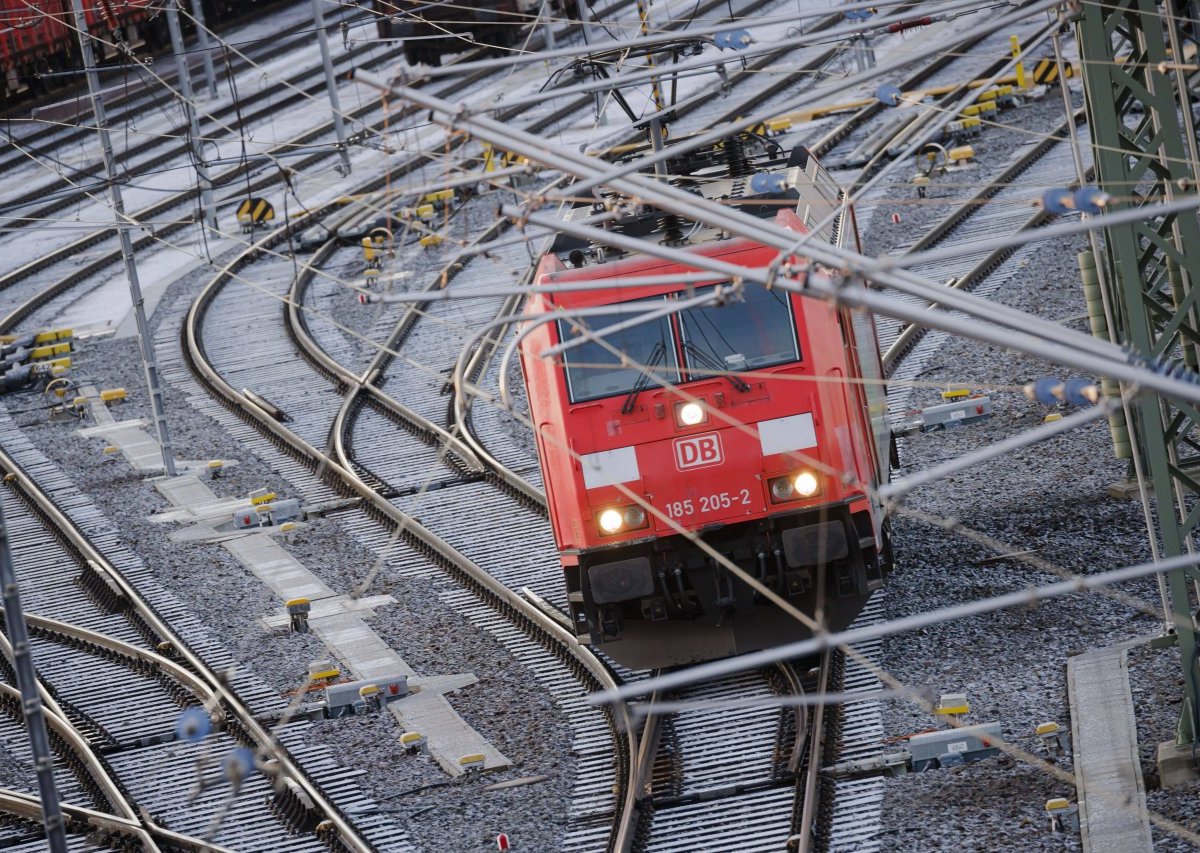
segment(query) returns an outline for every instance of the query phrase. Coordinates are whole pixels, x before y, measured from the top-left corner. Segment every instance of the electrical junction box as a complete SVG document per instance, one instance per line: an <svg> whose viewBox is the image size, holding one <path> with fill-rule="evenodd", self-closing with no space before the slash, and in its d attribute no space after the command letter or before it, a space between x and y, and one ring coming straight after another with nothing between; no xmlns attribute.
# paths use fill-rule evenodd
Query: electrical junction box
<svg viewBox="0 0 1200 853"><path fill-rule="evenodd" d="M955 728L916 735L909 739L909 751L911 755L911 768L914 773L953 764L974 762L997 754L999 749L991 744L1002 739L1000 722L990 722L974 726Z"/></svg>
<svg viewBox="0 0 1200 853"><path fill-rule="evenodd" d="M366 713L368 709L362 693L364 687L377 688L372 692L378 699L381 707L408 695L407 676L398 674L374 679L327 685L324 691L326 714L330 719Z"/></svg>
<svg viewBox="0 0 1200 853"><path fill-rule="evenodd" d="M990 398L983 396L975 396L933 406L914 412L897 425L896 432L902 434L954 428L986 419L992 417L993 409Z"/></svg>

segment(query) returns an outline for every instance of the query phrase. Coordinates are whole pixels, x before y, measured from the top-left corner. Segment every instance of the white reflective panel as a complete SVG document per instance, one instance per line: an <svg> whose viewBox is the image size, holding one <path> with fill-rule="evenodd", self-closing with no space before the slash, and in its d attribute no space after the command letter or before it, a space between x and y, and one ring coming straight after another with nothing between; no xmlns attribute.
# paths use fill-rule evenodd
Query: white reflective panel
<svg viewBox="0 0 1200 853"><path fill-rule="evenodd" d="M757 424L763 456L811 448L817 445L811 412L787 417L763 421Z"/></svg>
<svg viewBox="0 0 1200 853"><path fill-rule="evenodd" d="M591 489L638 480L640 476L635 450L633 446L595 453L582 455L580 459L586 488Z"/></svg>

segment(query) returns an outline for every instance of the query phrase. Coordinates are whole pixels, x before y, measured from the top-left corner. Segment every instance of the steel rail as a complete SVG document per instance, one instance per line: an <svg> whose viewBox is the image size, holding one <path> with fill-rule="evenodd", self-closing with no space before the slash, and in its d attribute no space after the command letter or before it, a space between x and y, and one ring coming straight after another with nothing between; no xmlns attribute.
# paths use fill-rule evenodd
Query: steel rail
<svg viewBox="0 0 1200 853"><path fill-rule="evenodd" d="M641 735L637 738L638 750L631 763L629 780L625 787L623 803L612 847L613 853L630 853L639 840L638 836L643 829L644 819L648 815L643 806L651 794L651 779L658 752L660 739L663 729L663 716L650 714L645 718ZM656 692L650 698L650 705L657 701L661 695Z"/></svg>
<svg viewBox="0 0 1200 853"><path fill-rule="evenodd" d="M138 821L137 810L129 803L124 791L109 773L102 760L95 753L86 737L77 731L45 685L39 676L37 686L48 723L55 733L59 735L76 756L82 760L84 769L96 785L100 793L118 813L118 817L131 821ZM20 692L9 684L0 683L3 694L20 705ZM7 660L11 662L13 658L12 647L6 633L0 636L0 645Z"/></svg>
<svg viewBox="0 0 1200 853"><path fill-rule="evenodd" d="M227 707L228 722L237 724L259 747L276 761L279 775L294 782L330 820L341 841L349 850L364 853L374 848L361 838L332 802L328 800L293 760L285 749L241 701L186 643L158 613L152 605L141 597L136 589L88 538L86 534L8 454L0 449L0 469L6 473L5 481L20 489L33 506L60 532L66 543L84 559L103 567L116 587L128 598L131 607L145 622L148 628L165 641L170 642L181 659L200 676Z"/></svg>
<svg viewBox="0 0 1200 853"><path fill-rule="evenodd" d="M82 764L82 770L86 772L108 803L120 813L115 815L63 804L61 808L69 819L75 817L71 812L88 812L86 824L137 839L140 849L151 852L160 850L154 839L158 838L168 843L170 848L201 852L227 850L210 842L165 829L131 803L120 785L109 773L102 759L94 752L87 737L78 731L50 698L45 686L39 680L38 688L46 708L45 719L50 729ZM0 811L29 819L42 820L41 800L31 794L4 792L13 796L0 795ZM20 707L20 693L8 684L0 683L0 698ZM3 643L7 655L11 658L11 647L5 637Z"/></svg>
<svg viewBox="0 0 1200 853"><path fill-rule="evenodd" d="M292 106L306 98L312 98L325 89L323 79L297 91L307 77L320 77L321 70L318 66L287 79L273 83L270 88L255 91L250 97L250 101L267 100L264 108L239 116L242 121L249 123L259 120L282 108ZM85 194L84 190L75 190L75 195L56 200L22 216L15 216L6 223L6 227L32 227L41 224L35 221L78 203ZM137 164L137 171L126 171L126 178L133 180L143 177L147 171L176 157L186 156L190 148L185 143ZM34 204L56 190L53 186L41 186L12 199L0 201L0 208L11 208ZM123 154L126 159L141 155L175 141L175 137L162 138L155 136L128 147ZM223 119L238 117L239 102L223 106L201 116L202 121L220 126ZM301 38L273 46L259 63L274 58L312 39L307 29ZM97 175L102 169L102 164L98 162L73 170L69 176L73 179ZM69 140L55 144L71 144L75 138L93 134L94 128L84 126ZM340 55L337 62L353 66L355 53L350 52ZM178 79L173 74L155 72L164 86ZM110 127L130 117L126 114L122 116L109 116ZM26 148L26 140L11 140L10 147ZM336 31L341 25L336 22L325 27ZM286 92L281 100L274 100L282 90ZM386 59L398 53L398 49L381 58ZM251 66L250 62L238 59L240 65ZM147 85L161 84L158 79L152 79ZM174 91L169 91L169 97L178 97ZM1 170L13 164L1 164ZM44 152L31 152L36 157Z"/></svg>
<svg viewBox="0 0 1200 853"><path fill-rule="evenodd" d="M307 330L302 311L303 292L313 275L312 270L333 250L331 240L307 266L305 272L294 281L287 307L289 333L301 351L319 371L346 387L347 394L331 428L330 451L323 453L295 436L288 442L293 448L302 447L302 453L317 470L336 475L364 499L371 502L398 527L423 539L436 554L453 565L455 561L465 559L431 531L427 531L429 538L416 534L416 523L381 497L357 472L345 444L349 421L357 410L356 403L364 389L382 404L385 397L374 385L392 359L392 353L411 329L419 314L411 307L400 320L384 346L361 376L350 374L316 346ZM236 393L226 383L219 396L238 410L242 417L249 415L278 440L283 440L281 433L290 432L252 406L238 405L228 392ZM527 495L531 492L538 494L524 480L498 464L492 471L510 486ZM621 832L622 821L618 821L609 843L612 849L628 850L632 840ZM193 341L200 344L200 336L194 333L193 314L189 313L185 334L188 349L194 359ZM570 639L574 647L580 648L572 633L536 606L525 604L537 612L540 618L547 619ZM636 802L637 780L631 775L625 786L627 793L625 803ZM584 107L591 101L581 97L577 102L557 111L561 117ZM394 401L387 405L392 412L412 422L414 416ZM203 312L212 301L207 288L192 307ZM628 731L630 755L637 742L627 720L623 730ZM448 276L462 267L455 259L442 271ZM265 238L259 243L264 249L282 238L282 232L277 232L275 240ZM444 441L449 434L425 428ZM559 115L542 120L539 124L548 127ZM244 265L234 261L227 270L232 273ZM474 242L492 238L494 227ZM630 774L635 772L635 763L630 759ZM439 276L430 287L439 286L441 280ZM205 361L202 356L193 363ZM243 257L258 253L246 252ZM462 443L450 436L460 447ZM490 583L493 578L485 573ZM606 675L608 670L600 664ZM217 372L210 369L214 378ZM205 376L206 382L213 377ZM218 387L216 382L209 387Z"/></svg>
<svg viewBox="0 0 1200 853"><path fill-rule="evenodd" d="M167 844L170 850L194 851L198 853L237 853L230 849L150 823L151 829L147 830L136 820L109 814L94 809L62 802L61 808L68 822L68 830L75 824L90 827L99 831L137 838L141 843L140 849L152 851L160 849L154 842L155 837ZM32 794L13 790L0 788L0 811L29 821L40 821L42 813L40 800Z"/></svg>
<svg viewBox="0 0 1200 853"><path fill-rule="evenodd" d="M272 243L286 238L286 227L265 236L228 264L204 289L193 303L186 318L183 333L185 359L195 375L213 396L277 444L362 500L375 516L385 524L414 538L435 560L463 577L498 610L514 612L529 622L530 629L577 662L597 685L617 686L618 682L606 665L554 619L510 589L411 516L391 504L357 474L312 445L272 418L225 381L206 359L201 330L205 314L220 289L243 267ZM615 729L628 733L630 755L636 748L627 711L619 711L613 717Z"/></svg>
<svg viewBox="0 0 1200 853"><path fill-rule="evenodd" d="M240 72L256 63L261 64L275 59L311 38L311 22L304 20L283 30L261 48L257 43L244 51L248 58L234 55L229 64L231 72ZM145 80L139 79L133 88L122 94L105 100L106 107L122 112L115 112L108 117L114 122L128 120L139 110L154 103L154 94ZM50 144L56 146L71 144L77 139L90 134L95 130L84 125L74 125L64 128L61 123L50 122L30 132L17 141L23 145L42 140L46 137L61 134L60 138L50 140ZM168 67L157 74L165 84L178 84L174 63L165 63ZM29 122L40 121L31 113L40 109L48 109L60 105L56 103L26 105L30 110ZM83 97L76 97L77 109L75 115L82 115L90 111ZM359 21L342 19L329 24L326 29L339 29L343 24L352 25ZM67 85L60 90L65 100L72 100L70 90L79 88ZM12 162L0 161L0 173L12 166ZM25 157L18 153L12 160L20 163ZM39 156L46 154L42 148L31 152ZM3 113L0 117L11 118L12 113ZM373 16L365 15L361 21L371 20ZM243 19L248 23L259 18ZM23 114L27 108L18 111Z"/></svg>
<svg viewBox="0 0 1200 853"><path fill-rule="evenodd" d="M809 720L808 706L804 704L796 704L793 710L796 733L792 747L789 751L786 767L788 772L794 775L800 771L803 761L803 750L809 738L807 732ZM805 692L802 681L791 662L779 662L774 665L789 688L789 693L794 696L803 696Z"/></svg>
<svg viewBox="0 0 1200 853"><path fill-rule="evenodd" d="M543 492L496 460L474 433L470 421L475 395L468 393L468 386L474 383L494 357L512 324L494 324L488 327L488 333L477 335L463 350L455 365L453 410L454 430L488 468L502 478L542 512L546 511L546 500ZM769 86L765 94L757 91L753 100L758 101L799 81L807 80L829 62L839 48L823 53L800 69ZM782 50L770 54L730 75L729 85L736 86L744 81L756 79L756 72L790 51ZM518 296L506 299L496 319L511 315L516 323L516 312L524 298ZM818 21L808 32L819 32L833 26L843 18L839 12ZM703 104L693 101L674 109L678 116L685 116L700 108ZM722 122L742 111L735 108L717 121ZM521 285L530 284L533 269L519 281ZM632 134L615 146L627 144L641 134Z"/></svg>
<svg viewBox="0 0 1200 853"><path fill-rule="evenodd" d="M45 713L45 719L48 729L61 740L72 753L83 761L87 773L102 790L110 805L122 813L110 816L96 810L95 815L102 815L106 818L107 828L127 838L136 839L141 849L154 853L161 849L155 842L124 794L107 773L82 735L62 717L55 713ZM43 818L41 799L30 794L20 795L13 791L9 797L0 796L0 812L40 822ZM20 693L8 684L0 683L0 700L21 707ZM68 821L72 816L64 803L61 807Z"/></svg>
<svg viewBox="0 0 1200 853"><path fill-rule="evenodd" d="M115 249L72 271L64 278L44 289L0 319L0 334L9 331L39 307L110 265L121 260L121 250ZM66 246L52 251L0 277L0 293L52 265L113 237L116 232L111 228L104 228L76 240ZM190 201L193 191L189 190L171 196L130 215L130 221L151 219ZM285 153L333 131L332 119L269 150L270 156ZM134 251L157 245L165 238L195 223L191 217L156 228L154 234L134 240ZM448 96L475 85L488 76L489 72L478 71L441 89L441 95ZM240 179L244 170L240 164L213 177L213 186L224 186ZM336 155L335 152L321 152L302 158L290 167L293 171L309 167ZM345 114L351 121L359 121L379 109L378 103L371 102ZM424 111L410 105L383 120L389 126ZM277 177L269 176L252 181L246 191L253 193L277 185ZM380 132L384 127L372 125L367 128L372 132ZM556 112L541 121L548 122L555 118ZM624 0L616 8L630 1Z"/></svg>
<svg viewBox="0 0 1200 853"><path fill-rule="evenodd" d="M902 254L907 255L934 246L949 236L952 231L981 210L984 202L996 195L1058 145L1070 142L1070 135L1078 125L1086 123L1086 110L1081 108L1048 135L1025 152L999 174L935 225ZM970 289L1017 251L1018 247L1008 246L990 250L965 273L948 282L947 289L958 290ZM899 360L929 329L910 322L882 356L885 372L889 372ZM1013 232L1017 233L1035 229L1055 217L1039 205ZM941 307L939 302L928 303L929 310Z"/></svg>
<svg viewBox="0 0 1200 853"><path fill-rule="evenodd" d="M813 849L814 827L818 810L817 791L825 744L825 727L826 703L818 702L810 712L812 734L808 742L807 769L803 776L803 789L797 791L803 802L797 833L800 837L796 847L797 853L809 853ZM828 691L832 654L827 650L821 657L815 695L822 696Z"/></svg>

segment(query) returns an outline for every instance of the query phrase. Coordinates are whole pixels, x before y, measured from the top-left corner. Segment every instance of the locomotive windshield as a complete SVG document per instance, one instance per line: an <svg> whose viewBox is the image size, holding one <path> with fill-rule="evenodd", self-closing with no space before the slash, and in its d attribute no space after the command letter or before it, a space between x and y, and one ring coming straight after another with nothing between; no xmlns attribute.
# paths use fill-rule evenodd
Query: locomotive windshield
<svg viewBox="0 0 1200 853"><path fill-rule="evenodd" d="M679 313L687 369L697 372L695 378L715 372L751 370L798 360L800 356L790 301L780 292L759 287L748 287L743 290L743 302L731 301L719 306L692 308Z"/></svg>
<svg viewBox="0 0 1200 853"><path fill-rule="evenodd" d="M630 392L647 384L645 373L636 367L620 365L621 353L637 364L671 380L677 379L678 374L670 324L666 316L655 320L604 333L600 340L591 340L565 352L564 359L570 400L576 403ZM560 340L567 341L589 332L596 333L637 316L626 312L557 321ZM663 300L651 300L642 304L648 310L663 305Z"/></svg>
<svg viewBox="0 0 1200 853"><path fill-rule="evenodd" d="M743 290L743 301L729 301L719 306L697 307L677 312L674 323L667 316L617 330L604 331L638 316L627 309L634 307L650 310L663 304L662 300L625 303L623 312L558 320L559 339L566 341L591 333L602 334L601 340L590 340L563 353L570 402L577 403L629 393L635 398L641 390L652 385L730 374L799 360L800 356L791 303L785 294L753 286ZM745 383L731 376L730 381L741 390L747 390ZM682 353L686 375L678 367L677 353ZM621 364L622 353L633 363L644 368Z"/></svg>

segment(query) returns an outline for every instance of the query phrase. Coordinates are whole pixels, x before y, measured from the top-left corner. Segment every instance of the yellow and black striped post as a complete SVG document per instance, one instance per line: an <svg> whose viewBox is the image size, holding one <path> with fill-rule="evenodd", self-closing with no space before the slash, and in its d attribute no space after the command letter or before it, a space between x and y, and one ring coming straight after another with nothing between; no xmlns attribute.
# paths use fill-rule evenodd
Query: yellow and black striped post
<svg viewBox="0 0 1200 853"><path fill-rule="evenodd" d="M640 34L643 38L649 35L649 5L652 0L637 0L637 7L640 23ZM659 80L655 75L651 80L651 95L657 111L662 111L664 107ZM654 67L653 54L647 54L647 64L650 69Z"/></svg>

